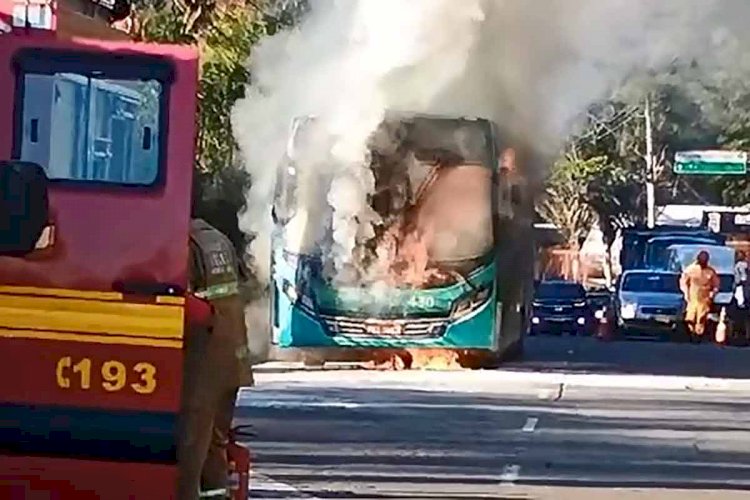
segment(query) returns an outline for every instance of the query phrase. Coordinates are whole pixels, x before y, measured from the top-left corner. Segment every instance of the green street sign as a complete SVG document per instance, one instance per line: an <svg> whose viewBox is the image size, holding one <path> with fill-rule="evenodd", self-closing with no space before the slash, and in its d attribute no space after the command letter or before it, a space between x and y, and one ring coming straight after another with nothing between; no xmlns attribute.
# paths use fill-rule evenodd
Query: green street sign
<svg viewBox="0 0 750 500"><path fill-rule="evenodd" d="M679 152L675 154L675 160L673 164L673 172L676 174L691 175L745 175L747 172L747 153L736 151L691 151L687 152Z"/></svg>

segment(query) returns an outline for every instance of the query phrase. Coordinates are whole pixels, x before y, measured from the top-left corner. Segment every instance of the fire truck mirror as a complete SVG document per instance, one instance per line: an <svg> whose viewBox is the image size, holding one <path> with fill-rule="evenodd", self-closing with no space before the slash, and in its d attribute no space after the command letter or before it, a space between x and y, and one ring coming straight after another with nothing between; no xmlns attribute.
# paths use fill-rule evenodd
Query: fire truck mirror
<svg viewBox="0 0 750 500"><path fill-rule="evenodd" d="M20 161L0 161L0 255L13 256L23 256L33 251L46 225L49 213L48 194L48 179L42 167L36 163Z"/></svg>

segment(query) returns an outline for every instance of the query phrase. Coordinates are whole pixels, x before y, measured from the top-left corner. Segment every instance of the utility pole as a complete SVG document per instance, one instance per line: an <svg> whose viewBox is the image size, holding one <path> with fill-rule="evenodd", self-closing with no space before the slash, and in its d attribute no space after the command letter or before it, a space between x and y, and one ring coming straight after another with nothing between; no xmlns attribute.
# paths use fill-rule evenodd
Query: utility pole
<svg viewBox="0 0 750 500"><path fill-rule="evenodd" d="M655 223L655 198L653 148L652 125L651 115L650 98L647 96L645 101L644 114L646 133L646 152L645 156L646 166L646 186L647 208L647 226L654 229Z"/></svg>

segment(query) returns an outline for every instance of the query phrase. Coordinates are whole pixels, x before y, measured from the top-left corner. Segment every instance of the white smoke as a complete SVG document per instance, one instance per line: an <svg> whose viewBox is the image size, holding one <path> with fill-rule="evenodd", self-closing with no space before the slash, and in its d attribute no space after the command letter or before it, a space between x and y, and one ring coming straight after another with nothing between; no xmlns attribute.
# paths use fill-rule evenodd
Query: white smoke
<svg viewBox="0 0 750 500"><path fill-rule="evenodd" d="M677 57L718 60L717 51L744 28L742 22L750 12L750 2L727 0L313 0L310 13L297 28L266 39L253 50L249 67L253 78L246 97L237 103L232 116L235 134L253 183L241 223L246 232L257 234L253 250L261 277L267 279L271 222L269 209L278 167L285 150L292 118L314 114L331 139L317 142L316 161L302 162L308 176L329 177L331 188L322 196L316 183L303 183L300 188L313 187L305 203L319 203L299 226L323 224L324 217L331 216L337 266L346 266L359 239L368 237L375 218L366 201L375 184L367 165L365 142L388 110L489 118L497 122L504 134L544 155L556 152L589 104L609 95L631 72L663 66Z"/></svg>

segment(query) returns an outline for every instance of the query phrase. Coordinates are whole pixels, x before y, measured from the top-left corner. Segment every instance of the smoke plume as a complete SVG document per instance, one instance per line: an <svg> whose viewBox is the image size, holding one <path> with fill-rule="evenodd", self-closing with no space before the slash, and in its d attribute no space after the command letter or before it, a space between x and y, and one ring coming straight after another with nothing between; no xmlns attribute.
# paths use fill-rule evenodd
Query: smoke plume
<svg viewBox="0 0 750 500"><path fill-rule="evenodd" d="M306 208L293 222L300 248L328 219L333 229L332 250L341 269L350 261L357 242L370 236L376 216L366 202L375 182L366 164L368 157L366 143L387 110L490 118L498 124L505 138L537 160L520 166L530 176L542 176L546 159L556 153L590 103L610 95L625 78L637 71L660 68L676 58L710 60L720 66L722 50L738 46L737 34L744 32L750 4L741 0L337 0L313 0L310 11L296 29L279 33L263 41L254 49L249 63L252 79L245 98L236 103L233 115L234 130L254 186L248 194L248 208L241 220L243 230L257 235L252 251L261 278L267 279L271 223L270 210L278 168L286 168L280 161L286 151L292 118L314 114L324 135L306 143L296 174L304 178L298 194Z"/></svg>

